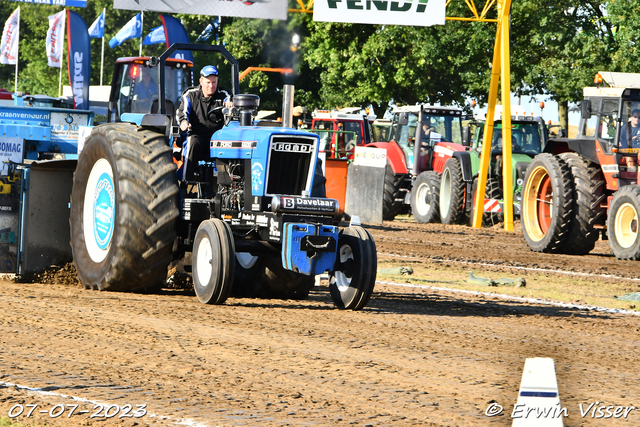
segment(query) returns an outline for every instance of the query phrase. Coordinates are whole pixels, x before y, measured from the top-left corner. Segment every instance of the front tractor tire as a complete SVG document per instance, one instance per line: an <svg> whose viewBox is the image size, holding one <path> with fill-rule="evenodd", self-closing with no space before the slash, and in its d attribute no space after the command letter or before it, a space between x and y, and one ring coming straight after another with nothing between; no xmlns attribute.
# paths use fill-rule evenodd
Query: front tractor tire
<svg viewBox="0 0 640 427"><path fill-rule="evenodd" d="M522 192L522 225L524 237L530 249L536 252L555 253L563 253L563 245L567 240L571 224L573 201L573 180L570 169L564 160L557 156L547 153L543 153L536 156L528 167Z"/></svg>
<svg viewBox="0 0 640 427"><path fill-rule="evenodd" d="M451 158L446 161L441 177L439 201L441 222L444 224L463 224L465 219L464 200L465 200L466 184L463 178L461 166L459 159L455 158Z"/></svg>
<svg viewBox="0 0 640 427"><path fill-rule="evenodd" d="M636 185L628 185L623 187L614 194L609 211L609 215L607 221L609 244L613 253L617 259L630 260L640 260L640 235L638 231L638 223L640 219L640 186Z"/></svg>
<svg viewBox="0 0 640 427"><path fill-rule="evenodd" d="M440 221L439 197L440 193L440 177L436 172L430 171L419 173L414 183L411 192L411 208L413 216L418 223L434 223Z"/></svg>
<svg viewBox="0 0 640 427"><path fill-rule="evenodd" d="M79 158L73 181L70 222L73 259L79 278L86 289L125 291L134 291L157 287L166 281L167 268L171 260L176 233L179 193L171 149L164 135L126 123L111 123L95 127L87 140Z"/></svg>
<svg viewBox="0 0 640 427"><path fill-rule="evenodd" d="M209 219L201 223L197 230L194 241L192 257L192 274L195 293L199 301L206 304L223 304L229 296L233 287L236 257L234 240L230 226L219 219Z"/></svg>
<svg viewBox="0 0 640 427"><path fill-rule="evenodd" d="M377 267L377 253L375 244L371 235L367 230L359 226L353 226L342 230L339 237L336 267L330 275L329 286L330 294L334 303L338 308L356 310L360 310L367 304L374 290Z"/></svg>

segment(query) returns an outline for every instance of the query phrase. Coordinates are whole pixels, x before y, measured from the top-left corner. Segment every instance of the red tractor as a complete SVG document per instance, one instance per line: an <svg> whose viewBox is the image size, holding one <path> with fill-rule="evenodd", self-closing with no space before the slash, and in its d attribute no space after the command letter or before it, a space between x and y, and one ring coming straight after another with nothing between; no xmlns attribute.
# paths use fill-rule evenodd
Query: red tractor
<svg viewBox="0 0 640 427"><path fill-rule="evenodd" d="M463 113L460 108L447 106L415 105L394 108L391 136L389 142L373 142L370 146L387 149L387 163L384 189L383 220L392 220L410 205L414 217L420 222L436 222L440 218L438 200L440 189L440 175L444 169L446 161L456 153L464 153L470 141L469 129L462 126Z"/></svg>

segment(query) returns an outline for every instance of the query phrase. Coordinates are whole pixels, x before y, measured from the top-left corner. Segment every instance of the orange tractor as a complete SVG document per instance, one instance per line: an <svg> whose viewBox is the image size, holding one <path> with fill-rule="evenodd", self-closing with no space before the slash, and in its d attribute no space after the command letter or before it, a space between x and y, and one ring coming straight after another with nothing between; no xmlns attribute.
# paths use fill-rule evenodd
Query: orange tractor
<svg viewBox="0 0 640 427"><path fill-rule="evenodd" d="M577 138L550 138L542 153L534 157L526 173L522 193L522 223L525 240L532 251L571 254L588 254L599 238L608 239L613 254L619 259L640 259L640 235L638 231L640 215L640 173L638 167L640 146L640 74L601 72L596 75L596 84L604 83L598 87L584 88L584 99L581 104L581 116Z"/></svg>

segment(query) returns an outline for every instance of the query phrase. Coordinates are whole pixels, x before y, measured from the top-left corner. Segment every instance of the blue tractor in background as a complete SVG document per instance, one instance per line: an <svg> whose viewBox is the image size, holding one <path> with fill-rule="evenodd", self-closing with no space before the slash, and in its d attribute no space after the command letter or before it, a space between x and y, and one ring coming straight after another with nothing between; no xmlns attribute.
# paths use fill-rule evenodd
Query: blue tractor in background
<svg viewBox="0 0 640 427"><path fill-rule="evenodd" d="M86 140L74 174L70 218L72 252L77 273L86 289L132 291L155 287L165 282L169 264L191 251L191 269L195 292L201 303L222 304L230 295L305 299L319 274L329 272L330 292L336 307L358 310L366 305L373 291L377 267L376 246L369 232L358 225L340 229L332 224L338 208L336 200L312 196L319 143L317 135L289 128L262 126L253 120L260 102L256 95L239 94L238 63L223 46L174 44L162 55L138 65L157 69L159 90L157 103L147 111L131 112L132 92L113 85L109 117L117 120L95 126ZM171 145L180 137L172 116L175 106L165 83L169 58L176 50L196 50L221 54L231 66L234 108L227 112L225 127L213 135L210 146L212 161L200 162L193 182L178 181ZM116 73L113 82L122 81L122 73ZM181 67L186 72L193 68Z"/></svg>

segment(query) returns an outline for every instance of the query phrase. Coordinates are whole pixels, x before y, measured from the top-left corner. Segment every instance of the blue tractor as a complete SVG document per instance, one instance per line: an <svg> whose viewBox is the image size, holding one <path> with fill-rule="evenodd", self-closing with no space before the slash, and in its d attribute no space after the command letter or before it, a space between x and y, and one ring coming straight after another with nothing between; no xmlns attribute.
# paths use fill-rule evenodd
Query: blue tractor
<svg viewBox="0 0 640 427"><path fill-rule="evenodd" d="M239 94L238 63L223 46L173 44L160 58L151 58L142 65L157 69L159 88L157 110L139 113L119 111L119 121L102 124L93 128L79 157L74 177L71 208L71 241L76 271L86 289L132 291L159 286L166 280L168 264L191 251L191 269L195 292L201 303L222 304L230 295L305 299L314 284L316 275L328 272L331 297L337 307L356 310L364 307L372 294L376 277L377 257L375 244L369 232L359 225L340 229L332 224L338 208L336 200L312 196L319 143L317 135L295 129L260 125L254 119L259 103L257 95ZM210 146L212 161L200 163L193 182L178 181L171 145L178 136L178 130L167 111L174 111L172 101L166 98L165 81L168 59L177 50L195 50L221 54L231 66L234 108L227 112L225 127L213 135Z"/></svg>

